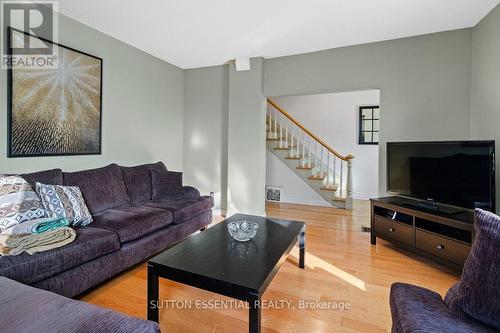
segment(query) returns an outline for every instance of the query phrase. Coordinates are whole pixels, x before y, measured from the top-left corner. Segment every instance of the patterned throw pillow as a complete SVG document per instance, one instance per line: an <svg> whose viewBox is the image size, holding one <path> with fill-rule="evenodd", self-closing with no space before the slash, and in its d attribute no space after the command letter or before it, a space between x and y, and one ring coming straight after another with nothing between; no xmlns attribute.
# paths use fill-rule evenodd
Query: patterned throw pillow
<svg viewBox="0 0 500 333"><path fill-rule="evenodd" d="M25 221L40 218L44 216L44 210L41 202L38 196L28 183L21 176L0 176L0 232L10 227Z"/></svg>
<svg viewBox="0 0 500 333"><path fill-rule="evenodd" d="M89 224L93 221L92 217L86 205L79 187L73 186L47 185L39 183L36 183L37 191L41 198L46 212L46 217L54 218L58 218L62 217L67 218L71 226L85 226Z"/></svg>

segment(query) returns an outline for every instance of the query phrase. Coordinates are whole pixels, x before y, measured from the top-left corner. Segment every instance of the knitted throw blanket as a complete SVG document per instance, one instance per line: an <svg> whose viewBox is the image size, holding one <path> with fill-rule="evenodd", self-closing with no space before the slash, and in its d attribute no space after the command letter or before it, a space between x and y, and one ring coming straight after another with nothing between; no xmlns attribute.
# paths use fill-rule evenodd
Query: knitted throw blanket
<svg viewBox="0 0 500 333"><path fill-rule="evenodd" d="M68 227L62 227L60 228L37 234L0 234L0 256L18 255L24 252L26 252L31 255L38 252L41 252L61 247L70 243L76 238L76 231Z"/></svg>

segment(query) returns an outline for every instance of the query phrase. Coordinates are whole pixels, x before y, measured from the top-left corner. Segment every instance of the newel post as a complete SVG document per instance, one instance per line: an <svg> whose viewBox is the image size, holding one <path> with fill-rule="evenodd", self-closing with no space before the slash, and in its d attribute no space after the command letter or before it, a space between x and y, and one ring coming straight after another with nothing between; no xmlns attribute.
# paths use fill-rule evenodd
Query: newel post
<svg viewBox="0 0 500 333"><path fill-rule="evenodd" d="M346 193L346 209L352 210L353 208L353 196L352 198L353 190L353 186L352 165L352 161L354 157L355 156L349 155L346 158L347 166L347 172Z"/></svg>

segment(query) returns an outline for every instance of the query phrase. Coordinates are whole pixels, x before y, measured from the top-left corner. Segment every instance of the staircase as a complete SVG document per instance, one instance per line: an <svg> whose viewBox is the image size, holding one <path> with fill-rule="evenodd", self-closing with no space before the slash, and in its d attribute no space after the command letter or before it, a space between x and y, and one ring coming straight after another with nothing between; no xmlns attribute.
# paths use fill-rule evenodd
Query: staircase
<svg viewBox="0 0 500 333"><path fill-rule="evenodd" d="M267 130L266 135L266 145L268 149L299 177L334 207L352 209L353 202L352 197L352 160L355 156L349 155L343 156L317 137L272 100L266 99L269 105L266 117Z"/></svg>

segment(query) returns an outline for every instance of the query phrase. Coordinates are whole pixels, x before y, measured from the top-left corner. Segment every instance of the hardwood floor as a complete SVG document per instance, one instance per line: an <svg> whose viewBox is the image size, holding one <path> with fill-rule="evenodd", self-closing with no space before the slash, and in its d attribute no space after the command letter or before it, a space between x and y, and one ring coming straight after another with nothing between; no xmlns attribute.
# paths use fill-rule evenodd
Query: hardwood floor
<svg viewBox="0 0 500 333"><path fill-rule="evenodd" d="M298 251L294 251L275 277L262 299L275 302L270 304L279 305L281 300L290 301L295 308L286 309L275 306L262 311L262 332L389 332L391 327L389 304L389 289L392 282L399 281L412 283L437 291L443 295L450 286L459 279L458 273L398 248L380 239L377 246L370 246L368 233L361 232L361 226L369 224L369 206L367 201L356 201L353 211L321 207L290 204L267 204L267 216L305 221L307 226L306 245L306 270L297 268ZM165 332L247 332L248 312L244 309L189 309L189 302L160 309L160 327ZM127 271L81 297L85 301L119 311L137 317L146 318L146 262ZM175 283L160 279L160 299L190 301L193 308L196 300L230 300L224 297ZM320 304L351 304L350 309L339 310L307 309L300 308L300 300L314 302L332 302ZM214 224L221 220L215 218Z"/></svg>

